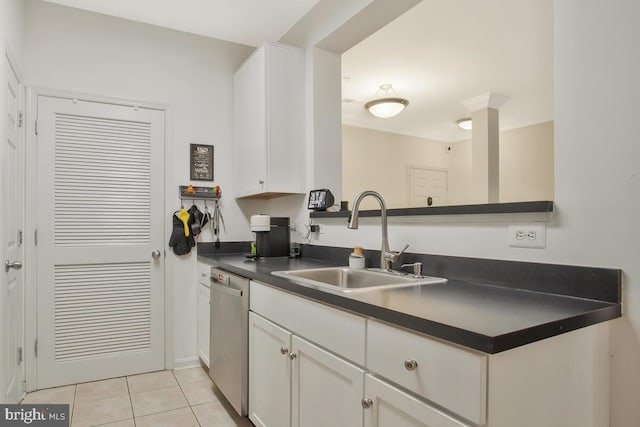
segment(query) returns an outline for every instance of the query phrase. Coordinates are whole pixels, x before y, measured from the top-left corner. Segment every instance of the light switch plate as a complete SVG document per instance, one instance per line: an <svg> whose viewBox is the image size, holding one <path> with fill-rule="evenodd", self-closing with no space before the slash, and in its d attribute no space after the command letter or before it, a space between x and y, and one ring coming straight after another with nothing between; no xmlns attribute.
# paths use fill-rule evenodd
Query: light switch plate
<svg viewBox="0 0 640 427"><path fill-rule="evenodd" d="M546 248L546 224L537 223L528 224L510 225L508 228L508 243L510 247L531 248Z"/></svg>

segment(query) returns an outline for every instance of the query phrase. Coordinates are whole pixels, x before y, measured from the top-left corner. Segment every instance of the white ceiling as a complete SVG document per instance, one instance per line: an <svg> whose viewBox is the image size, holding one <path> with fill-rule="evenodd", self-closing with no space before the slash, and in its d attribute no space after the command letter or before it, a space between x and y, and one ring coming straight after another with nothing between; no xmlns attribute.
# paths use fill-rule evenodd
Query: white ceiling
<svg viewBox="0 0 640 427"><path fill-rule="evenodd" d="M257 46L266 40L277 41L304 15L316 4L319 0L44 0L50 2L113 16L196 34L253 46Z"/></svg>
<svg viewBox="0 0 640 427"><path fill-rule="evenodd" d="M500 129L510 129L553 119L553 0L423 0L421 3L342 55L343 97L354 101L343 103L343 123L363 127L447 141L457 141L470 138L470 132L457 129L454 121L470 114L460 102L490 92L507 96L508 100L500 110ZM391 83L400 96L409 99L410 105L398 116L388 119L374 118L365 111L362 104L373 98L380 84Z"/></svg>

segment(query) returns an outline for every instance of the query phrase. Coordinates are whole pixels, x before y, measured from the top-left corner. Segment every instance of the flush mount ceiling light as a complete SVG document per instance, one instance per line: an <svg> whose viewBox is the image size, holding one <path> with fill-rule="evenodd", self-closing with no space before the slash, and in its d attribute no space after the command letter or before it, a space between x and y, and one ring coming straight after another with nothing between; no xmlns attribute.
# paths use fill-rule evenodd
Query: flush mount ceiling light
<svg viewBox="0 0 640 427"><path fill-rule="evenodd" d="M405 107L409 105L409 101L403 98L398 97L397 93L393 89L391 84L382 84L374 96L374 99L366 103L364 107L368 112L377 117L382 118L389 118L395 116L401 112Z"/></svg>
<svg viewBox="0 0 640 427"><path fill-rule="evenodd" d="M471 130L472 128L472 119L470 118L463 118L458 120L457 119L456 124L462 129L467 130Z"/></svg>

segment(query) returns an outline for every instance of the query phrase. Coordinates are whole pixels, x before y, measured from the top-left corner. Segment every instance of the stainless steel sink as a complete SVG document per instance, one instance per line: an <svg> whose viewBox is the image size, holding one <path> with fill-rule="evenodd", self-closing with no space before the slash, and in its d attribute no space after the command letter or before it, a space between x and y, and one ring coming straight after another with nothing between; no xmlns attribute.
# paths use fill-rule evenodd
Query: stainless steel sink
<svg viewBox="0 0 640 427"><path fill-rule="evenodd" d="M274 275L287 278L296 283L302 285L340 293L348 293L365 292L374 290L440 283L444 283L448 279L428 276L417 278L407 274L394 274L375 269L358 270L345 267L331 267L329 268L321 268L300 270L278 271L271 272Z"/></svg>

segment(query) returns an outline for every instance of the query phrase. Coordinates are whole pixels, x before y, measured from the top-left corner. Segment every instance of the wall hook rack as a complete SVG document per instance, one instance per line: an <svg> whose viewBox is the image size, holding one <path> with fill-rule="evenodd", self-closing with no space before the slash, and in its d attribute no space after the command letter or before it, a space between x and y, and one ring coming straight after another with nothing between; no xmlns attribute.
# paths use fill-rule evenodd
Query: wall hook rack
<svg viewBox="0 0 640 427"><path fill-rule="evenodd" d="M188 185L179 185L179 195L180 199L203 200L219 200L221 197L221 190L220 186L211 187L207 187Z"/></svg>

